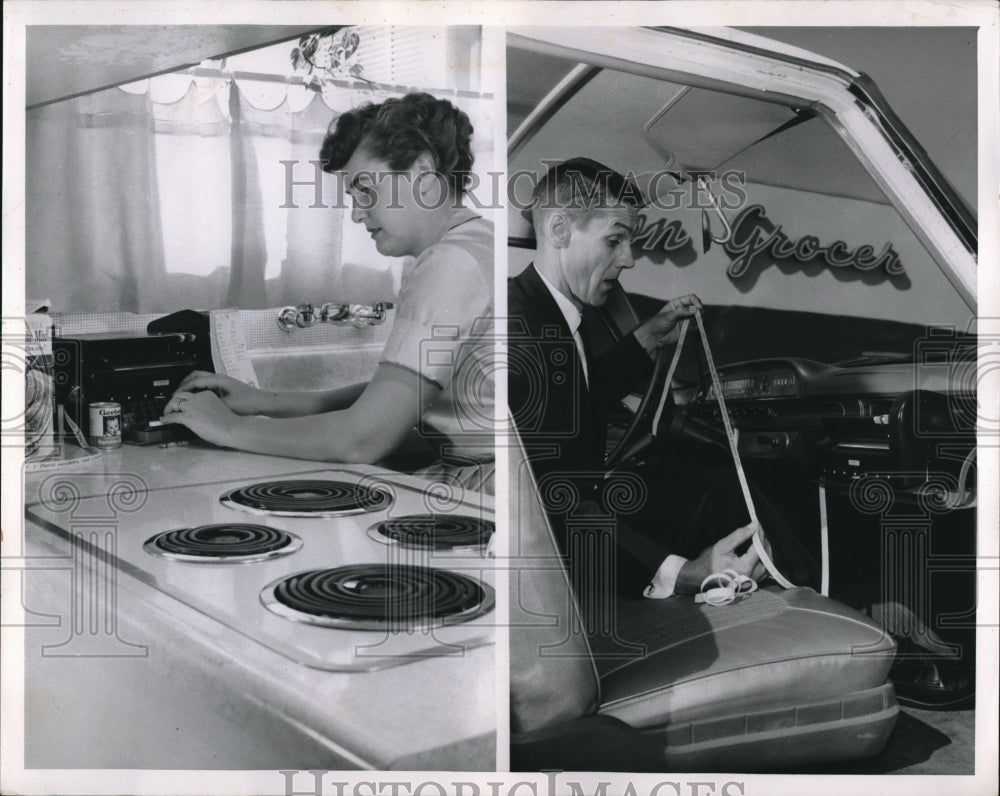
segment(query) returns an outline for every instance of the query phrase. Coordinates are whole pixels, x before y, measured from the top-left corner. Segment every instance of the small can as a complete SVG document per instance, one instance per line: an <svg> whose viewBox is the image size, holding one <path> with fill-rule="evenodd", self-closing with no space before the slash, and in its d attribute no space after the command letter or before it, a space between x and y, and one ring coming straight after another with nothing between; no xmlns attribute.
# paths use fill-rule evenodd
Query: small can
<svg viewBox="0 0 1000 796"><path fill-rule="evenodd" d="M107 449L120 447L122 443L121 422L121 405L117 402L98 402L89 404L89 427L91 442L98 447Z"/></svg>

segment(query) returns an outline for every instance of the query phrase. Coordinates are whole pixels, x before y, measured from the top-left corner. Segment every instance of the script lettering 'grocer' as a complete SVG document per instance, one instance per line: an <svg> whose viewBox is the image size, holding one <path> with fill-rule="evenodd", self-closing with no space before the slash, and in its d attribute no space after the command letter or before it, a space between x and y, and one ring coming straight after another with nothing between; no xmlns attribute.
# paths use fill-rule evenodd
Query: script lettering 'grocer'
<svg viewBox="0 0 1000 796"><path fill-rule="evenodd" d="M888 276L898 276L904 273L903 265L892 245L887 243L877 255L871 245L861 245L851 251L844 241L836 241L824 247L814 235L806 235L794 240L784 233L780 225L774 226L767 219L764 207L760 205L751 205L742 210L733 223L731 234L722 246L728 255L734 258L728 269L728 275L735 280L746 274L755 258L768 252L775 259L794 259L803 264L820 259L831 268L851 267L861 271L871 271L882 268Z"/></svg>

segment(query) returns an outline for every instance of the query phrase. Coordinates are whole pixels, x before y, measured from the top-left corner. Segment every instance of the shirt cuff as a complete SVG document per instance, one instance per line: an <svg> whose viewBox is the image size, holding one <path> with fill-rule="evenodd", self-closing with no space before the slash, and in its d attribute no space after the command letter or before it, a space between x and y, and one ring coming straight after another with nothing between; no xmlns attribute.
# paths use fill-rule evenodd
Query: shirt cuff
<svg viewBox="0 0 1000 796"><path fill-rule="evenodd" d="M682 567L687 562L686 558L675 555L669 555L661 564L644 591L644 597L652 599L663 599L673 595L677 578Z"/></svg>

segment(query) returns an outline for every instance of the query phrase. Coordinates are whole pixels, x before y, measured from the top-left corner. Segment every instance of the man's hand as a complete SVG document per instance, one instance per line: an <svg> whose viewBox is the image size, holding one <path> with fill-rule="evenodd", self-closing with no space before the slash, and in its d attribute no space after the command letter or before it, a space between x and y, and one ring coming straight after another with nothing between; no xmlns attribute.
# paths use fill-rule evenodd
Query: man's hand
<svg viewBox="0 0 1000 796"><path fill-rule="evenodd" d="M635 332L635 336L645 350L651 354L655 354L656 349L677 343L679 335L679 324L682 319L689 318L702 309L702 302L696 295L691 294L669 300L657 315L643 323Z"/></svg>
<svg viewBox="0 0 1000 796"><path fill-rule="evenodd" d="M696 593L700 591L702 583L707 576L730 569L759 581L766 572L753 545L742 555L736 555L735 550L750 539L760 528L759 524L752 523L734 531L713 545L702 551L697 557L686 562L679 571L675 586L675 593Z"/></svg>

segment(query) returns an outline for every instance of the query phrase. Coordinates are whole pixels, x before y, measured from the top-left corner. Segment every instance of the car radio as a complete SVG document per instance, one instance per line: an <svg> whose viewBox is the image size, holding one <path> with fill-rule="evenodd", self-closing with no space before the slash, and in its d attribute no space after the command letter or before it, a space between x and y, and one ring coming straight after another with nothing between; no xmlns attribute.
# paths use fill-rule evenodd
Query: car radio
<svg viewBox="0 0 1000 796"><path fill-rule="evenodd" d="M917 489L935 479L943 479L942 483L963 482L965 477L959 477L964 463L975 449L975 412L956 412L948 395L922 390L909 390L891 399L871 402L867 412L855 416L823 417L825 440L820 446L821 474L829 486L848 485L859 478L876 476L895 483L903 489Z"/></svg>
<svg viewBox="0 0 1000 796"><path fill-rule="evenodd" d="M209 336L203 333L177 331L163 334L129 333L81 334L53 339L53 353L56 403L64 407L66 413L85 433L89 433L87 408L90 403L113 401L121 404L122 437L124 442L143 444L195 438L186 428L178 425L157 425L164 405L183 379L195 369L213 371Z"/></svg>

